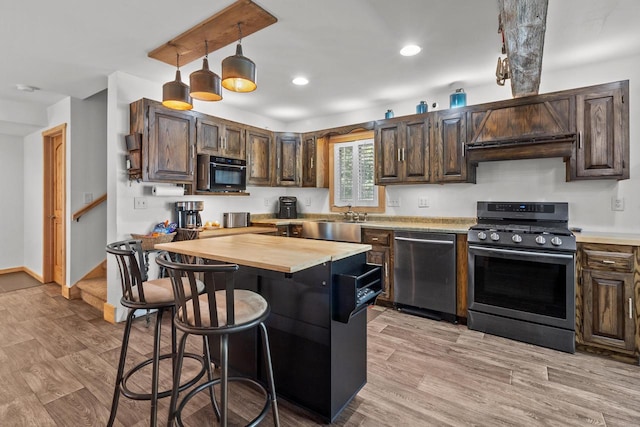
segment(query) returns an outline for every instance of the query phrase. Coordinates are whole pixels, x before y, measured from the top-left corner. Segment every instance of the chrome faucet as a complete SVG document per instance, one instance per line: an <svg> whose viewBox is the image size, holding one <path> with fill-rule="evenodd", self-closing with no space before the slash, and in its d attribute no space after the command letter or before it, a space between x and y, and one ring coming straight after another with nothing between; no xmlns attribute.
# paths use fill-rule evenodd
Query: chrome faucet
<svg viewBox="0 0 640 427"><path fill-rule="evenodd" d="M348 211L345 212L345 219L349 221L350 221L354 220L354 216L356 213L352 211L352 206L350 205L348 205Z"/></svg>

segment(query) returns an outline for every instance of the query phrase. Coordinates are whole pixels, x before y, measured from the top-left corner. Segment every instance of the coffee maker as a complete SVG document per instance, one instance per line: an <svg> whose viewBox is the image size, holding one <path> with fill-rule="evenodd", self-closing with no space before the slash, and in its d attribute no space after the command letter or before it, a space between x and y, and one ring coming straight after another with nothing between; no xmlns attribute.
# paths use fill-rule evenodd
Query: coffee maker
<svg viewBox="0 0 640 427"><path fill-rule="evenodd" d="M177 217L177 222L178 228L198 228L202 226L202 222L200 213L204 207L203 201L182 201L175 203L175 209Z"/></svg>
<svg viewBox="0 0 640 427"><path fill-rule="evenodd" d="M293 219L297 218L297 201L296 197L290 196L280 196L279 199L279 211L277 217L281 219Z"/></svg>

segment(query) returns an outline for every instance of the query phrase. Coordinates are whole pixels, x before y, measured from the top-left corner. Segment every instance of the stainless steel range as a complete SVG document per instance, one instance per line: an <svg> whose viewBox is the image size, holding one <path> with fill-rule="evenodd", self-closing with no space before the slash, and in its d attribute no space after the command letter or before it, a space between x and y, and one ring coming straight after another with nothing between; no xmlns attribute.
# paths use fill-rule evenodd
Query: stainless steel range
<svg viewBox="0 0 640 427"><path fill-rule="evenodd" d="M575 353L575 263L576 239L568 227L568 203L478 202L477 209L478 223L470 228L468 235L469 289L468 328L567 352Z"/></svg>

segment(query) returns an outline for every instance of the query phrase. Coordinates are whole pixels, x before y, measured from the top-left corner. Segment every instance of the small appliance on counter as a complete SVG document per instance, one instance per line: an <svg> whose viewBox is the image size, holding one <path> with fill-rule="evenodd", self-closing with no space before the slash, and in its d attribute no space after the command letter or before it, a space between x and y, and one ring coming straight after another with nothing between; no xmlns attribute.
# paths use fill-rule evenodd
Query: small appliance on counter
<svg viewBox="0 0 640 427"><path fill-rule="evenodd" d="M297 219L297 201L296 197L290 196L280 196L279 199L279 210L277 216L280 219Z"/></svg>
<svg viewBox="0 0 640 427"><path fill-rule="evenodd" d="M250 226L250 212L224 212L223 215L223 228L231 228L246 227Z"/></svg>
<svg viewBox="0 0 640 427"><path fill-rule="evenodd" d="M175 209L177 217L177 222L178 228L198 228L202 226L202 222L200 213L204 208L204 201L181 201L175 203Z"/></svg>

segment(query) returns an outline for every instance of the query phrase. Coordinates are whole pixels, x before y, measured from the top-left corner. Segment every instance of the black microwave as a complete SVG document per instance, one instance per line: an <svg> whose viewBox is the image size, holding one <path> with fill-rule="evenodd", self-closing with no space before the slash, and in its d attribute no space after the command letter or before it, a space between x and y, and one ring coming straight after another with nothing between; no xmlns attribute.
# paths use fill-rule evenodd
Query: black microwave
<svg viewBox="0 0 640 427"><path fill-rule="evenodd" d="M198 154L197 159L197 191L224 192L241 192L246 190L246 161L238 159L227 158L215 156Z"/></svg>

